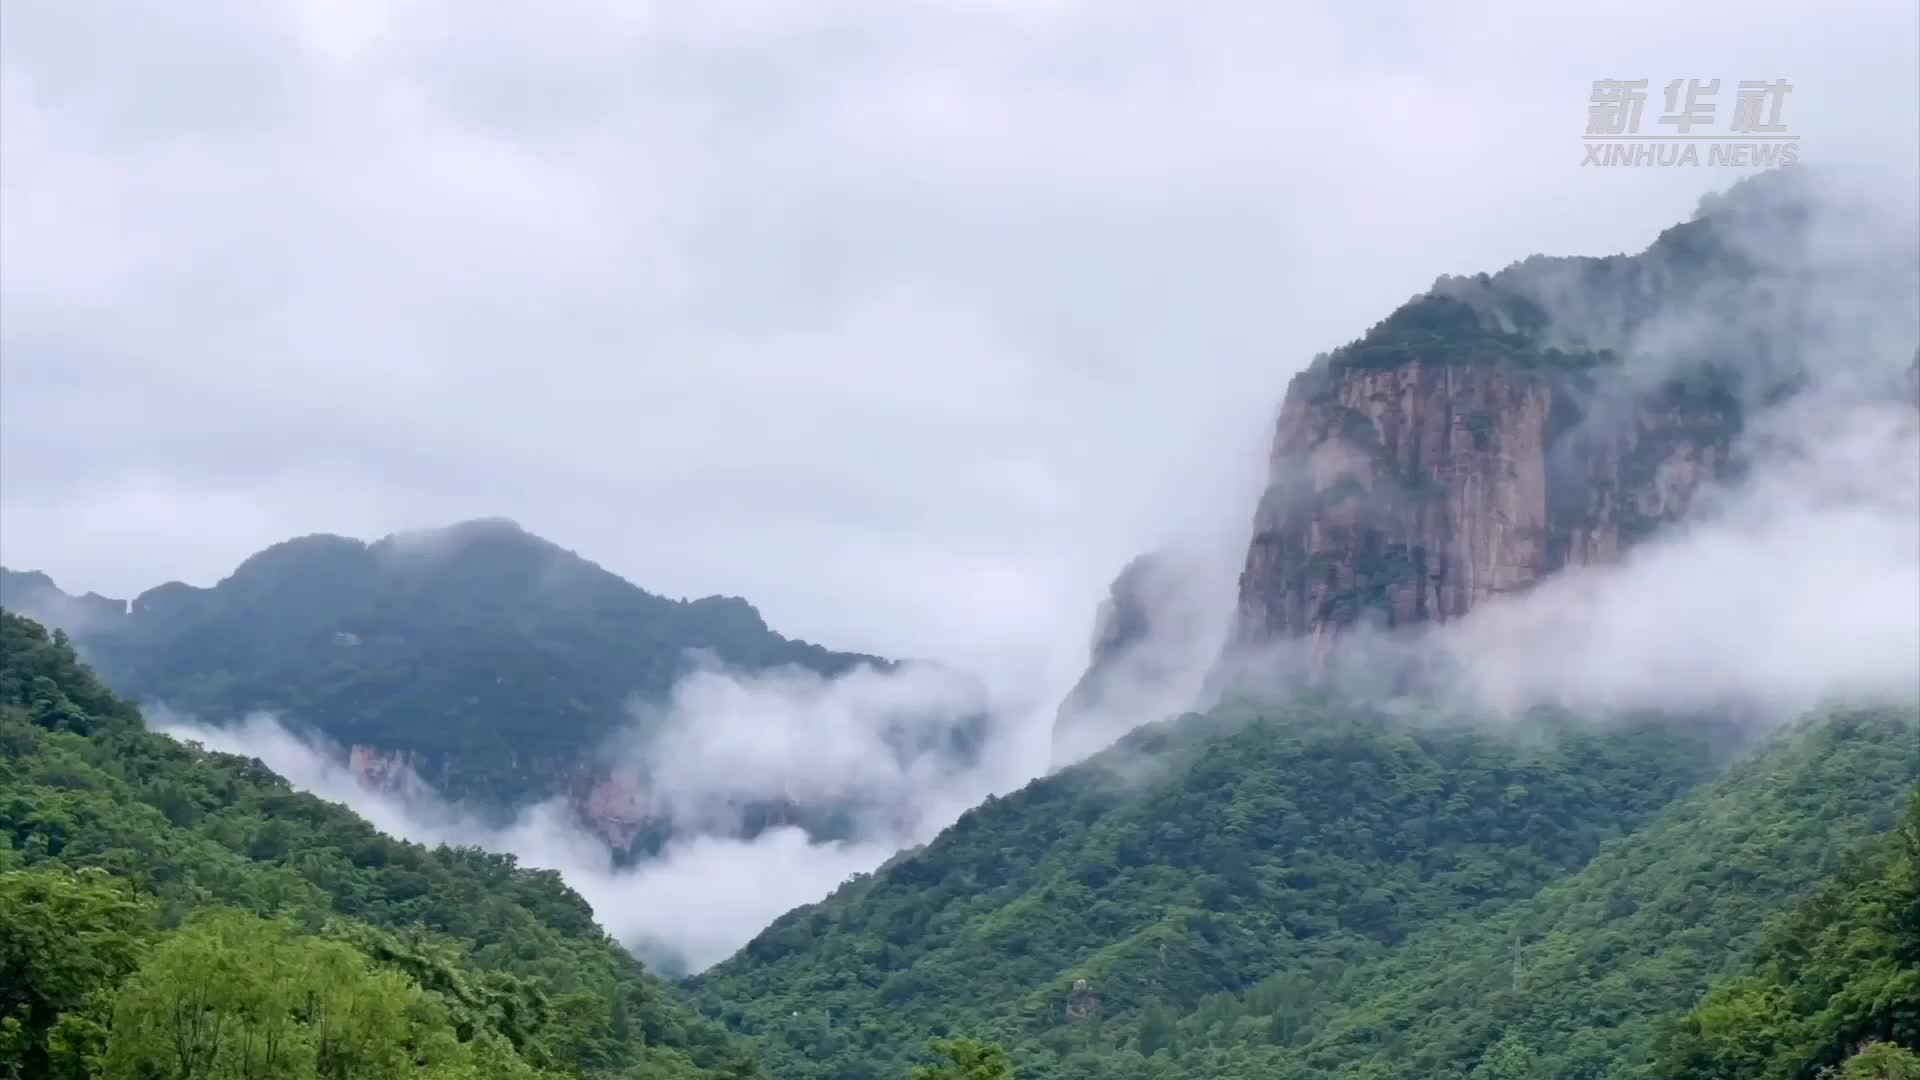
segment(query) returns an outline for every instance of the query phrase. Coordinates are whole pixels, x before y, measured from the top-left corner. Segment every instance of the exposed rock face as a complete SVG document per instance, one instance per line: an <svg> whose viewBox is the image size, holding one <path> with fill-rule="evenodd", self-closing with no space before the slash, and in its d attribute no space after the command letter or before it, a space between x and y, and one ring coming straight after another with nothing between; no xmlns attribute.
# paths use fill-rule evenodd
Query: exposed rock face
<svg viewBox="0 0 1920 1080"><path fill-rule="evenodd" d="M1913 280L1920 263L1910 236L1873 225L1868 203L1817 190L1788 169L1754 177L1703 201L1694 218L1663 231L1643 253L1600 257L1529 257L1493 275L1444 276L1352 343L1318 359L1291 384L1277 422L1267 488L1256 511L1234 601L1226 651L1185 702L1139 693L1168 683L1140 662L1142 642L1160 639L1158 606L1139 597L1153 581L1150 562L1131 567L1114 586L1087 675L1064 703L1055 730L1055 762L1073 759L1062 747L1105 745L1129 726L1197 706L1241 681L1326 675L1331 642L1345 628L1366 624L1397 628L1450 620L1567 568L1614 561L1635 543L1691 511L1704 487L1737 471L1733 446L1748 417L1840 366L1849 378L1884 370L1889 345L1907 368L1916 320ZM1278 639L1306 645L1280 654L1257 647Z"/></svg>
<svg viewBox="0 0 1920 1080"><path fill-rule="evenodd" d="M470 823L503 827L538 803L558 807L575 823L606 843L615 862L633 862L657 855L674 839L701 836L751 839L774 827L795 826L817 841L851 840L862 827L877 827L889 836L908 830L917 820L898 792L883 787L828 796L816 791L693 791L654 772L645 753L615 754L583 760L550 755L516 758L512 767L542 797L507 803L474 795L457 756L420 754L409 750L362 743L347 747L344 764L357 783L370 790L393 796L439 814L451 802Z"/></svg>
<svg viewBox="0 0 1920 1080"><path fill-rule="evenodd" d="M517 764L579 824L604 841L617 859L630 860L656 854L676 831L672 813L660 804L644 770L633 766L546 758L522 760ZM427 758L411 751L356 743L347 749L346 767L359 785L406 800L423 799L438 803L444 791L459 784L457 759ZM770 826L796 818L811 822L803 811L788 803L728 807L698 824L717 834L749 837ZM461 806L480 820L503 826L526 806L495 805L482 800L461 799Z"/></svg>
<svg viewBox="0 0 1920 1080"><path fill-rule="evenodd" d="M1294 382L1278 420L1268 489L1256 513L1253 537L1240 583L1235 638L1241 644L1280 637L1308 639L1319 652L1337 630L1368 620L1389 628L1457 618L1490 598L1528 588L1557 569L1614 561L1627 546L1687 512L1701 486L1726 470L1739 421L1739 405L1725 395L1668 391L1635 399L1597 392L1594 367L1576 363L1557 370L1525 369L1494 362L1431 362L1416 356L1388 368L1349 366L1311 371Z"/></svg>
<svg viewBox="0 0 1920 1080"><path fill-rule="evenodd" d="M657 823L643 775L639 770L624 768L615 768L593 775L583 794L576 794L574 805L576 814L616 851L627 852L633 849L649 826Z"/></svg>
<svg viewBox="0 0 1920 1080"><path fill-rule="evenodd" d="M366 745L353 745L348 751L348 770L360 784L376 790L403 793L411 793L419 782L414 756L404 751L392 751Z"/></svg>
<svg viewBox="0 0 1920 1080"><path fill-rule="evenodd" d="M1914 356L1920 252L1910 231L1878 227L1858 194L1782 170L1750 178L1703 202L1694 219L1665 230L1642 254L1588 258L1531 257L1494 274L1442 278L1351 344L1317 360L1292 383L1278 419L1269 474L1240 581L1232 641L1239 645L1302 639L1306 675L1322 671L1332 637L1345 628L1372 623L1389 629L1457 619L1490 600L1528 589L1559 570L1616 561L1634 544L1691 511L1708 484L1737 476L1736 438L1749 421L1810 386L1882 386L1895 374L1920 387L1920 356Z"/></svg>
<svg viewBox="0 0 1920 1080"><path fill-rule="evenodd" d="M1072 1022L1089 1021L1099 1017L1101 1002L1088 980L1082 978L1075 980L1066 1001L1065 1012L1067 1019Z"/></svg>

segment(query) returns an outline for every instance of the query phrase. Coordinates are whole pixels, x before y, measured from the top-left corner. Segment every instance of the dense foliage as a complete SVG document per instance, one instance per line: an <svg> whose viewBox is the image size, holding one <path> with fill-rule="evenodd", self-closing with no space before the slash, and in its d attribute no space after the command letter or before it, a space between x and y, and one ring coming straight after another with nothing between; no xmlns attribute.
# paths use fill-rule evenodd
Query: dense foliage
<svg viewBox="0 0 1920 1080"><path fill-rule="evenodd" d="M1457 725L1419 729L1377 712L1328 700L1305 700L1248 716L1230 709L1142 730L1092 762L975 809L926 849L842 889L825 903L785 915L736 957L697 981L714 1014L763 1039L782 1076L890 1076L926 1033L990 1033L1021 1041L1023 1071L1043 1078L1091 1041L1114 1040L1150 1056L1166 1048L1172 1021L1214 995L1246 990L1279 971L1316 972L1353 966L1388 953L1438 920L1495 911L1586 863L1602 845L1705 777L1713 762L1705 737L1651 723L1596 735L1546 715L1530 742Z"/></svg>
<svg viewBox="0 0 1920 1080"><path fill-rule="evenodd" d="M1334 369L1384 369L1415 361L1431 364L1468 363L1498 363L1517 368L1575 372L1616 364L1617 358L1611 350L1565 350L1556 345L1545 345L1534 335L1547 319L1543 308L1523 291L1496 291L1487 275L1465 280L1479 286L1478 303L1438 290L1413 298L1357 340L1325 358L1323 366Z"/></svg>
<svg viewBox="0 0 1920 1080"><path fill-rule="evenodd" d="M769 1065L784 1077L894 1077L928 1032L991 1036L1005 1043L1027 1079L1116 1077L1625 1079L1646 1060L1663 1019L1688 1006L1751 946L1762 923L1841 864L1846 851L1892 826L1901 796L1920 776L1912 713L1843 712L1791 735L1702 788L1714 762L1700 727L1649 722L1592 732L1556 716L1534 717L1527 736L1454 726L1418 726L1332 701L1299 701L1250 716L1220 712L1141 732L1108 754L973 811L930 846L779 920L735 958L694 982L708 1011L760 1040Z"/></svg>
<svg viewBox="0 0 1920 1080"><path fill-rule="evenodd" d="M1744 972L1721 983L1666 1033L1652 1075L1659 1080L1801 1080L1834 1068L1840 1076L1920 1078L1920 1059L1905 1048L1920 1048L1920 792L1915 792L1901 830L1773 926Z"/></svg>
<svg viewBox="0 0 1920 1080"><path fill-rule="evenodd" d="M1014 1073L1003 1047L970 1039L933 1040L928 1049L940 1058L939 1064L914 1067L908 1080L1013 1080Z"/></svg>
<svg viewBox="0 0 1920 1080"><path fill-rule="evenodd" d="M512 1076L544 1071L604 1079L748 1077L758 1073L730 1037L688 1010L596 926L586 905L551 872L519 869L512 858L469 849L427 849L386 837L344 808L295 791L257 762L201 750L145 731L136 711L104 690L80 664L64 638L9 612L0 615L0 1076L252 1077Z"/></svg>
<svg viewBox="0 0 1920 1080"><path fill-rule="evenodd" d="M1528 1080L1594 1080L1629 1076L1645 1058L1663 1017L1692 1003L1714 978L1749 949L1767 919L1845 863L1851 850L1893 827L1903 795L1920 776L1920 746L1911 712L1868 712L1831 715L1737 767L1711 786L1678 801L1633 835L1607 846L1583 869L1492 917L1448 920L1380 960L1341 972L1325 984L1275 1057L1298 1071L1275 1068L1272 1076L1451 1076L1502 1058L1525 1060ZM1181 1034L1224 1055L1271 1019L1263 987L1216 1007L1220 1023L1195 1016Z"/></svg>

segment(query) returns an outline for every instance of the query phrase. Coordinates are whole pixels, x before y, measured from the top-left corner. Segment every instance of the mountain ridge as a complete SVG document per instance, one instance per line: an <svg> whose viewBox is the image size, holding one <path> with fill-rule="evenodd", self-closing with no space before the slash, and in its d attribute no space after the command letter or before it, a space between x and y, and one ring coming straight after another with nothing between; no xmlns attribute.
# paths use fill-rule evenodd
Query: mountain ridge
<svg viewBox="0 0 1920 1080"><path fill-rule="evenodd" d="M646 760L619 760L613 742L656 723L683 677L703 669L754 674L790 670L828 681L862 668L883 674L901 671L901 661L832 649L776 633L744 598L716 595L690 600L658 596L504 518L485 518L365 542L324 532L293 538L257 551L211 587L166 583L125 602L70 597L39 572L0 571L0 604L61 624L116 689L214 725L234 724L252 713L272 713L297 734L318 738L369 784L404 787L414 776L441 795L473 805L500 820L520 805L560 795L625 859L657 852L678 827L669 812L654 806ZM968 761L982 736L983 713L902 717L890 746L904 760ZM726 810L734 820L699 823L748 836L778 824L797 824L824 839L845 835L847 807L772 800Z"/></svg>

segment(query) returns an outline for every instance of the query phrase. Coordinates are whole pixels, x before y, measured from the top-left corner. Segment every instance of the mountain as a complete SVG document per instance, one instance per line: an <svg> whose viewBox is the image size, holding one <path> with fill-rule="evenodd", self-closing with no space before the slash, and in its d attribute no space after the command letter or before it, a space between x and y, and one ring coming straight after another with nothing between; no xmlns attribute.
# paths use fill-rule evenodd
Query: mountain
<svg viewBox="0 0 1920 1080"><path fill-rule="evenodd" d="M1920 1075L1920 1057L1903 1048L1920 1047L1920 792L1916 792L1899 832L1865 849L1859 862L1848 867L1771 928L1754 956L1663 1032L1651 1074L1666 1080L1785 1080L1838 1067L1843 1077L1898 1077Z"/></svg>
<svg viewBox="0 0 1920 1080"><path fill-rule="evenodd" d="M1352 343L1321 357L1293 379L1278 417L1266 490L1256 510L1235 613L1236 644L1306 639L1317 657L1340 631L1361 624L1397 628L1457 619L1485 602L1525 590L1563 569L1616 562L1632 547L1688 514L1705 486L1740 474L1739 439L1758 413L1819 377L1859 378L1895 393L1912 378L1906 362L1920 333L1920 260L1911 238L1879 232L1867 205L1817 187L1803 170L1779 170L1742 181L1634 256L1529 258L1491 276L1444 277Z"/></svg>
<svg viewBox="0 0 1920 1080"><path fill-rule="evenodd" d="M1815 425L1865 402L1909 436L1919 415L1920 256L1903 236L1791 172L1747 180L1633 257L1527 260L1494 275L1442 279L1351 345L1318 358L1289 387L1238 582L1216 603L1182 555L1157 551L1122 571L1098 617L1087 670L1056 716L1054 772L972 809L937 837L776 920L731 958L670 989L621 954L556 878L474 850L400 845L250 763L164 740L77 666L66 639L6 615L0 640L0 1056L16 1074L151 1076L173 1017L220 1016L240 1054L284 1036L313 1062L343 1044L329 1025L341 1015L370 1049L334 1075L780 1076L784 1080L890 1080L903 1075L1076 1080L1884 1080L1920 1069L1920 690L1879 631L1902 622L1910 533L1860 527L1887 507L1855 496L1893 488L1895 510L1920 501L1920 471L1880 453L1822 473L1806 497L1847 511L1839 539L1816 513L1787 539L1885 595L1843 603L1764 558L1731 569L1749 598L1700 606L1632 575L1665 550L1737 555L1742 499L1763 499ZM619 846L642 854L681 824L649 797L677 771L727 772L733 759L659 756L658 725L710 734L674 694L720 665L817 681L905 667L780 638L742 600L657 598L505 522L479 522L374 542L312 536L261 552L212 589L165 585L129 603L63 594L41 574L5 574L0 602L49 613L119 689L224 722L269 707L374 778L423 776L452 795L510 806L559 791ZM1631 592L1629 625L1574 643L1535 633L1522 659L1573 651L1605 691L1489 702L1433 664L1510 661L1498 636L1459 638L1498 614L1566 600L1554 579ZM877 752L934 772L969 761L984 730L971 708L888 712ZM728 807L736 835L792 820L827 838L873 806L788 796ZM1805 695L1775 700L1738 680L1766 667L1817 675L1844 653L1891 658L1896 680L1803 680ZM1756 655L1612 656L1668 622ZM1785 609L1816 626L1787 649L1743 625ZM642 749L625 775L601 763L610 741ZM743 714L772 726L801 716L757 700ZM751 741L730 727L695 750ZM1573 601L1558 627L1594 618Z"/></svg>
<svg viewBox="0 0 1920 1080"><path fill-rule="evenodd" d="M1845 863L1850 850L1892 827L1902 800L1920 778L1920 718L1912 709L1850 711L1811 719L1715 780L1716 746L1703 727L1667 716L1600 731L1573 717L1534 716L1527 738L1457 719L1414 725L1364 706L1304 698L1249 713L1241 705L1142 729L1090 760L974 810L926 848L779 920L737 955L691 982L707 1013L758 1039L769 1064L782 1077L887 1077L902 1069L927 1032L985 1034L1009 1045L1026 1080L1150 1077L1453 1077L1466 1075L1507 1032L1542 1063L1531 1079L1611 1076L1651 1054L1660 1020L1687 1006L1753 943L1763 922Z"/></svg>
<svg viewBox="0 0 1920 1080"><path fill-rule="evenodd" d="M1200 655L1188 575L1153 554L1125 568L1098 616L1088 670L1055 719L1056 763L1133 727L1106 750L970 812L932 843L780 919L736 955L690 982L705 1012L752 1039L783 1077L878 1078L904 1070L928 1035L990 1038L1007 1047L1022 1080L1203 1077L1296 1080L1575 1080L1759 1074L1694 1070L1737 1042L1779 1075L1809 1080L1879 1040L1912 1044L1920 978L1879 908L1857 865L1879 857L1920 779L1920 689L1829 699L1780 727L1781 701L1694 708L1490 711L1426 665L1453 656L1421 648L1473 613L1507 604L1565 572L1628 563L1645 544L1720 521L1749 478L1777 464L1797 417L1841 403L1915 404L1912 353L1920 334L1920 255L1911 236L1878 229L1860 205L1786 171L1746 180L1634 256L1529 259L1497 274L1442 279L1354 343L1316 359L1288 388L1223 647ZM1831 943L1812 963L1768 929L1804 903ZM1194 711L1141 728L1133 711L1172 688ZM1862 911L1838 918L1818 897L1858 890ZM1911 485L1911 471L1895 467L1848 483ZM1647 594L1639 618L1659 620L1665 596ZM1822 1013L1823 993L1852 1011ZM1845 960L1872 961L1850 982Z"/></svg>
<svg viewBox="0 0 1920 1080"><path fill-rule="evenodd" d="M608 746L615 737L643 746L681 678L705 665L746 673L795 670L830 679L862 667L891 672L895 662L782 637L744 600L730 596L677 601L649 593L579 556L502 520L482 520L369 542L319 534L279 543L250 557L210 589L169 582L126 602L64 594L43 574L0 571L0 604L62 626L115 690L215 724L230 724L256 711L271 711L293 730L333 743L363 778L381 784L420 778L447 797L502 810L561 793L618 849L653 851L676 827L671 810L655 805L645 751L615 755ZM982 714L935 716L902 713L886 741L898 756L958 764L974 753ZM729 807L699 825L748 833L790 820L832 837L857 806L777 800Z"/></svg>
<svg viewBox="0 0 1920 1080"><path fill-rule="evenodd" d="M1778 170L1742 180L1634 255L1528 258L1494 274L1443 277L1351 343L1317 357L1291 380L1277 417L1263 492L1255 508L1223 648L1195 657L1211 613L1193 610L1195 574L1149 552L1122 570L1099 614L1087 673L1063 703L1054 729L1055 762L1071 761L1147 719L1210 704L1246 681L1327 680L1336 640L1359 628L1401 636L1527 590L1565 570L1617 564L1636 546L1694 515L1701 494L1745 475L1756 428L1817 380L1862 400L1920 401L1920 250L1909 235L1883 229L1866 199L1815 170ZM1151 697L1158 712L1128 707Z"/></svg>
<svg viewBox="0 0 1920 1080"><path fill-rule="evenodd" d="M95 681L63 638L13 613L0 613L0 1015L0 1076L114 1080L163 1076L440 1078L580 1076L608 1080L739 1080L762 1075L743 1046L697 1016L596 926L585 903L551 872L520 869L512 858L471 849L425 848L386 837L345 808L295 791L256 761L192 748L144 729L139 712Z"/></svg>

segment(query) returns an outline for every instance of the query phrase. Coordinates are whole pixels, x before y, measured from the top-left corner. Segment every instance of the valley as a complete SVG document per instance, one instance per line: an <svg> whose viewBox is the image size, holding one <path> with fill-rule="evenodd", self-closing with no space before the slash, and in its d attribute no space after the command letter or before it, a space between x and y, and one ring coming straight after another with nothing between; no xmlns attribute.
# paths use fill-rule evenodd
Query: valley
<svg viewBox="0 0 1920 1080"><path fill-rule="evenodd" d="M1530 257L1496 272L1441 277L1352 341L1293 367L1230 565L1146 544L1105 590L1083 667L1030 710L990 671L841 650L778 633L746 598L662 596L502 517L362 539L314 533L267 546L205 588L172 580L120 601L26 566L0 578L0 1077L133 1078L562 1077L604 1080L1903 1080L1920 1074L1920 249L1849 186L1799 166L1743 178L1631 255Z"/></svg>

